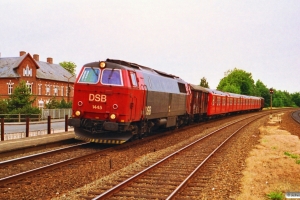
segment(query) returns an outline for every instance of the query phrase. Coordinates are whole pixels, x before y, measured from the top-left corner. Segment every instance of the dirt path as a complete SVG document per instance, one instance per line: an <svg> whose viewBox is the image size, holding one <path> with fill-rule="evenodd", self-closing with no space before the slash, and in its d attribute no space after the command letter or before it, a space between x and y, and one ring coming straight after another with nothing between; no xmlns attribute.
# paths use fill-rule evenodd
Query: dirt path
<svg viewBox="0 0 300 200"><path fill-rule="evenodd" d="M239 200L252 199L266 199L268 194L272 193L285 195L286 192L300 192L300 139L299 141L300 130L299 125L295 124L289 118L288 113L274 117L266 124L260 128L260 142L251 152L246 161L247 167L243 172L242 185L242 192L238 198Z"/></svg>

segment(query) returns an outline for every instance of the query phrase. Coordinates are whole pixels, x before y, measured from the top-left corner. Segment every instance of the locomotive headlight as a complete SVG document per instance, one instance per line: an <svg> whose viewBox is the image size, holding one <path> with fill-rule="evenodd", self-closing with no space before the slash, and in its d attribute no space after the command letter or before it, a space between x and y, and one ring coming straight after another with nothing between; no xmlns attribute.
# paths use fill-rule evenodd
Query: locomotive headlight
<svg viewBox="0 0 300 200"><path fill-rule="evenodd" d="M75 114L77 117L80 116L81 112L80 111L76 111Z"/></svg>
<svg viewBox="0 0 300 200"><path fill-rule="evenodd" d="M110 117L110 119L114 120L115 118L116 120L116 115L115 114L111 114Z"/></svg>
<svg viewBox="0 0 300 200"><path fill-rule="evenodd" d="M99 68L103 68L101 69L105 68L105 64L106 66L105 62L101 61L103 62L100 62L99 66L101 67Z"/></svg>

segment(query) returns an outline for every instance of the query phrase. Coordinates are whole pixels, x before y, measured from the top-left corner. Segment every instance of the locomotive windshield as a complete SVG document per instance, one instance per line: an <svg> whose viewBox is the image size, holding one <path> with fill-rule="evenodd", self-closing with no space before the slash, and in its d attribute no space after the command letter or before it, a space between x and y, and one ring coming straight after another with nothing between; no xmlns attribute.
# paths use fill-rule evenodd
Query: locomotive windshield
<svg viewBox="0 0 300 200"><path fill-rule="evenodd" d="M83 83L97 83L99 79L100 69L96 68L95 70L95 68L91 68L87 67L88 68L85 68L78 82Z"/></svg>
<svg viewBox="0 0 300 200"><path fill-rule="evenodd" d="M110 69L104 69L102 73L101 83L103 84L118 85L122 85L121 71L120 70Z"/></svg>

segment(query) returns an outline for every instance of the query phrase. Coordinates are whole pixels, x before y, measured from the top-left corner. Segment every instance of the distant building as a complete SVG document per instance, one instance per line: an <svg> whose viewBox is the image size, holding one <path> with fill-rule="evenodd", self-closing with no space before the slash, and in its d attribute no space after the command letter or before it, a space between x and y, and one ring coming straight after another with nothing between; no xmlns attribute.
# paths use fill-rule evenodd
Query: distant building
<svg viewBox="0 0 300 200"><path fill-rule="evenodd" d="M36 101L34 106L42 108L48 103L51 98L55 97L56 100L60 101L63 99L66 101L73 101L73 88L76 77L74 76L68 71L58 64L53 64L53 59L49 57L46 62L42 61L39 61L39 55L34 53L33 58L30 54L23 51L20 51L19 57L0 57L0 99L8 99L11 94L16 86L23 80L31 91L32 95L36 97Z"/></svg>

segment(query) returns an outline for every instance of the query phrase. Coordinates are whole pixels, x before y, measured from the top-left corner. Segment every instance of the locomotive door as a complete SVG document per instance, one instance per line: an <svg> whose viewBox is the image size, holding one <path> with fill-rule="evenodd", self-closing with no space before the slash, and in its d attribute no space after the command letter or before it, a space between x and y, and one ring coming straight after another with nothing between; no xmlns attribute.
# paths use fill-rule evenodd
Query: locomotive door
<svg viewBox="0 0 300 200"><path fill-rule="evenodd" d="M129 95L130 99L130 114L129 119L132 120L136 120L137 115L136 111L137 113L138 99L137 101L138 95L138 90L139 92L138 85L138 81L136 73L133 71L129 71L129 72L131 87L130 91L131 91Z"/></svg>
<svg viewBox="0 0 300 200"><path fill-rule="evenodd" d="M168 127L175 126L176 124L177 119L176 115L174 116L175 115L171 113L177 108L174 107L173 109L172 106L174 103L172 100L173 100L173 94L171 93L169 93L168 104L168 114L166 127Z"/></svg>
<svg viewBox="0 0 300 200"><path fill-rule="evenodd" d="M130 114L129 119L131 120L135 120L136 116L137 99L137 97L135 95L131 94L130 95L130 103L131 101L130 106Z"/></svg>
<svg viewBox="0 0 300 200"><path fill-rule="evenodd" d="M171 106L172 108L172 95L173 94L169 93L169 97L168 108L168 117L169 117L171 113L171 108L172 110Z"/></svg>

